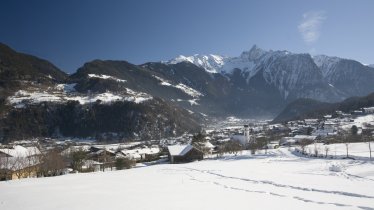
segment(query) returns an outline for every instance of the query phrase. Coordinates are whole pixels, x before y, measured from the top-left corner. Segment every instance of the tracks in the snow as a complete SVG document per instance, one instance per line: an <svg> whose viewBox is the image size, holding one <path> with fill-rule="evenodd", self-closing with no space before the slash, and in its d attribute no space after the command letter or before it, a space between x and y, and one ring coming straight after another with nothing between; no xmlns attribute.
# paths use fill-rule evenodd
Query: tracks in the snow
<svg viewBox="0 0 374 210"><path fill-rule="evenodd" d="M355 206L339 203L334 202L330 202L316 201L298 196L292 196L266 191L256 190L252 190L223 184L217 181L206 180L202 180L197 178L189 173L187 172L196 172L210 175L226 179L237 180L247 182L254 184L262 184L269 185L280 188L284 188L303 191L311 192L315 192L328 194L332 194L351 197L360 198L365 198L374 199L374 196L348 192L331 190L325 190L313 188L302 187L277 183L272 181L266 180L259 180L230 176L221 174L215 171L207 170L199 170L199 169L183 167L182 169L185 175L189 176L191 180L195 181L200 182L210 183L218 186L233 190L246 192L253 193L266 194L279 197L289 197L293 199L309 203L322 204L329 205L333 205L341 207L356 207L365 210L374 210L374 208L370 207L362 206ZM170 170L177 171L179 170L171 169Z"/></svg>
<svg viewBox="0 0 374 210"><path fill-rule="evenodd" d="M272 185L272 186L285 188L297 190L307 191L312 192L316 192L341 195L353 197L366 198L374 199L374 196L367 195L348 192L340 191L329 190L325 190L313 188L309 188L296 186L277 183L272 181L264 180L256 180L247 178L243 178L231 176L229 176L221 174L207 170L200 170L192 168L184 168L189 170L198 172L212 175L217 176L222 178L231 179L249 182L256 184L263 184Z"/></svg>

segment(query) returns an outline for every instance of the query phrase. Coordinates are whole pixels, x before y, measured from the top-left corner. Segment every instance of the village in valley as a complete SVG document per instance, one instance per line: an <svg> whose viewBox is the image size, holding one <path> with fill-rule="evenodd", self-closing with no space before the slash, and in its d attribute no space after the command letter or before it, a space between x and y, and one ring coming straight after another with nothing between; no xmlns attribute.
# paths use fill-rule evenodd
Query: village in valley
<svg viewBox="0 0 374 210"><path fill-rule="evenodd" d="M62 138L58 139L46 138L18 140L8 144L0 145L0 181L34 177L43 177L63 175L73 173L82 173L128 169L135 167L144 167L159 164L166 164L183 163L208 159L217 159L247 153L251 155L260 154L266 154L270 150L281 148L287 148L295 154L307 157L314 158L371 160L371 154L374 131L374 106L357 110L351 113L345 113L338 111L332 115L327 115L320 119L307 119L274 124L266 120L251 120L229 117L223 120L214 119L199 134L185 134L181 136L166 139L142 141L138 140L125 141L121 143L109 143L99 142L92 139L78 139Z"/></svg>

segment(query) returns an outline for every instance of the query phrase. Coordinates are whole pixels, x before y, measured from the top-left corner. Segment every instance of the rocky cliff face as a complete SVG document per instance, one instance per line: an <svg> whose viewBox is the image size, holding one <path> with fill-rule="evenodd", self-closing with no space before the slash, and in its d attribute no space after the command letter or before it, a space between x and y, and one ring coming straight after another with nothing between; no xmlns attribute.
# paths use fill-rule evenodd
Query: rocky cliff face
<svg viewBox="0 0 374 210"><path fill-rule="evenodd" d="M315 56L314 60L323 73L324 77L329 84L337 89L345 96L361 96L366 95L374 91L374 68L369 67L362 64L358 62L353 60L343 59L335 57L321 55L319 56Z"/></svg>

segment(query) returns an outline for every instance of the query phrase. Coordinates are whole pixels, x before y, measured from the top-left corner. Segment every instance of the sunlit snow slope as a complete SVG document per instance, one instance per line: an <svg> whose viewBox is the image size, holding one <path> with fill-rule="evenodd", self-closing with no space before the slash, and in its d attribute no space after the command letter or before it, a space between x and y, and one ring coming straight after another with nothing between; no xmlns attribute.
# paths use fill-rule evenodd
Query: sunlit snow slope
<svg viewBox="0 0 374 210"><path fill-rule="evenodd" d="M186 164L170 165L166 164L119 171L68 175L57 177L4 182L0 182L0 209L12 210L21 209L41 210L46 209L133 209L187 209L300 209L306 210L311 209L374 209L374 164L362 161L344 160L309 159L292 155L287 149L273 150L267 155L250 156L245 153L236 157L228 157L218 160L207 160ZM331 171L330 166L337 163L342 166L342 172Z"/></svg>

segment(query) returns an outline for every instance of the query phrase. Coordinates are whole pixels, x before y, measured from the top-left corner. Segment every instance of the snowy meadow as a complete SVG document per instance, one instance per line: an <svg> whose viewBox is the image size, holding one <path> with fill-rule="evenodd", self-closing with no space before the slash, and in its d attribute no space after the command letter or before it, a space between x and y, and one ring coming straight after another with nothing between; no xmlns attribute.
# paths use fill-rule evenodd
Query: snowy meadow
<svg viewBox="0 0 374 210"><path fill-rule="evenodd" d="M226 156L220 159L210 159L184 164L163 164L118 171L74 174L64 176L36 179L26 179L0 182L0 209L8 210L25 209L37 210L58 209L154 209L232 209L239 208L264 209L374 209L374 163L364 160L309 158L298 155L288 148L281 148L268 151L266 155L263 151L253 156L245 151L237 156Z"/></svg>

